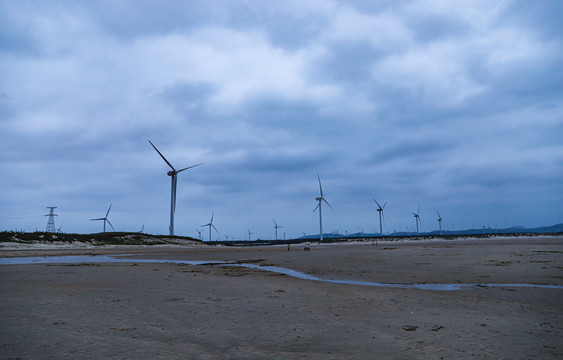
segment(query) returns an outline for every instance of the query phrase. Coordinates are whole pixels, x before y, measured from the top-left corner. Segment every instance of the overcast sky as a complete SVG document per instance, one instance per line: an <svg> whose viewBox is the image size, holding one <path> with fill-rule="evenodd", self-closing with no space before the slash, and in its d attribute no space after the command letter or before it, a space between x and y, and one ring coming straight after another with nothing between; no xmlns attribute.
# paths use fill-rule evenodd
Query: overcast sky
<svg viewBox="0 0 563 360"><path fill-rule="evenodd" d="M385 232L415 229L413 214L419 206L423 232L437 229L437 210L446 228L541 226L563 222L563 1L334 1L328 0L264 1L0 1L0 229L45 230L47 206L57 206L56 227L65 232L101 232L103 224L88 219L102 217L112 203L109 219L118 231L140 231L168 234L170 199L169 168L149 144L150 139L177 169L203 162L201 166L179 173L175 233L194 237L201 228L215 213L213 238L247 238L274 238L273 217L281 227L279 238L319 233L315 199L319 194L317 174L321 177L324 193L333 210L323 206L324 232L374 232L379 226L374 198L385 206Z"/></svg>

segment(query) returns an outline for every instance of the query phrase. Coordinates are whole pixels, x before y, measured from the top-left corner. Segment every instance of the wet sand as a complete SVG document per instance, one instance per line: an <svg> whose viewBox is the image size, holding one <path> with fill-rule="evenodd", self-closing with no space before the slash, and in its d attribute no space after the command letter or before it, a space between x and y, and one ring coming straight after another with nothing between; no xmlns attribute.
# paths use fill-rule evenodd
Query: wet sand
<svg viewBox="0 0 563 360"><path fill-rule="evenodd" d="M168 359L369 359L434 359L489 358L494 359L563 358L563 289L499 287L479 287L456 291L436 291L369 287L304 280L258 270L217 265L193 265L134 262L135 258L236 261L289 268L327 279L404 283L519 283L563 285L563 237L534 237L439 241L312 245L309 253L296 244L289 253L286 247L232 248L117 247L85 249L0 249L0 257L78 254L133 254L132 263L0 265L0 358L43 359L57 358Z"/></svg>

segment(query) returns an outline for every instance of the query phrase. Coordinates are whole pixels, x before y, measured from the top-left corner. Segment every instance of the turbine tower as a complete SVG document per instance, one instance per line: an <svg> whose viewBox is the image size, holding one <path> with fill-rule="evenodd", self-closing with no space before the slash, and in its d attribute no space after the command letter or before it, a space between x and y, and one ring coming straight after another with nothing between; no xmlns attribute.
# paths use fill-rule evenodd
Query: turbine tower
<svg viewBox="0 0 563 360"><path fill-rule="evenodd" d="M415 219L416 225L416 229L417 235L419 232L419 227L420 217L419 215L420 211L420 207L419 205L417 213L412 213Z"/></svg>
<svg viewBox="0 0 563 360"><path fill-rule="evenodd" d="M107 211L105 217L101 218L90 219L90 221L96 221L101 220L104 222L103 229L104 234L106 231L106 222L110 225L113 230L115 231L114 227L112 225L108 219L108 216L112 206L112 204L110 204L110 206Z"/></svg>
<svg viewBox="0 0 563 360"><path fill-rule="evenodd" d="M386 202L385 202L382 207L375 199L373 199L376 204L377 204L378 208L377 210L379 214L380 229L380 233L381 237L383 235L382 230L382 216L384 220L384 218L383 211L386 205Z"/></svg>
<svg viewBox="0 0 563 360"><path fill-rule="evenodd" d="M209 226L209 242L211 242L211 228L213 228L218 234L218 232L216 228L213 224L214 213L212 213L212 216L210 222L207 224L201 225L201 227Z"/></svg>
<svg viewBox="0 0 563 360"><path fill-rule="evenodd" d="M178 174L183 171L203 164L203 163L198 164L194 165L178 170L175 169L171 164L154 145L149 139L149 142L166 163L172 170L167 173L168 176L171 176L171 200L170 217L169 234L174 236L174 217L176 205L176 199L177 177Z"/></svg>
<svg viewBox="0 0 563 360"><path fill-rule="evenodd" d="M55 222L54 217L59 215L55 214L54 213L54 209L58 208L56 207L47 207L49 210L49 214L44 215L44 216L48 216L48 224L47 222L46 232L51 233L55 233Z"/></svg>
<svg viewBox="0 0 563 360"><path fill-rule="evenodd" d="M442 224L442 219L439 213L437 211L438 218L437 220L439 224L439 235L441 235L442 229L441 222Z"/></svg>
<svg viewBox="0 0 563 360"><path fill-rule="evenodd" d="M318 205L317 206L313 211L317 211L317 207L319 209L319 213L320 233L320 242L324 241L323 240L322 219L322 204L323 200L332 210L332 206L328 203L324 197L320 178L319 174L316 175L318 175L318 179L320 191L320 197L315 198L316 201L318 201Z"/></svg>
<svg viewBox="0 0 563 360"><path fill-rule="evenodd" d="M275 240L278 240L278 228L282 228L284 226L279 226L274 219L272 219L275 225L274 228L275 226Z"/></svg>

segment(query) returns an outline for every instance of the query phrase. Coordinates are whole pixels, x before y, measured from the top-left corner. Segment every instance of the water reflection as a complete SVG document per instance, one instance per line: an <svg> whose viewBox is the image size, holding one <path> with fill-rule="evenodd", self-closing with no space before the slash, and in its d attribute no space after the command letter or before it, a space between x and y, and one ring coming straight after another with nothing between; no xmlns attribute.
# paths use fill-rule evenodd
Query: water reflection
<svg viewBox="0 0 563 360"><path fill-rule="evenodd" d="M412 284L390 283L373 282L350 280L339 280L325 279L303 273L295 270L272 266L263 266L255 264L236 263L221 261L206 261L184 260L158 259L144 259L128 258L123 255L73 255L67 256L27 257L0 258L0 265L50 264L71 264L94 263L165 263L195 265L203 265L207 264L216 265L223 265L254 269L282 274L299 279L339 284L379 287L410 289L444 291L448 291L469 289L477 287L525 287L559 289L563 289L563 286L557 285L517 284Z"/></svg>

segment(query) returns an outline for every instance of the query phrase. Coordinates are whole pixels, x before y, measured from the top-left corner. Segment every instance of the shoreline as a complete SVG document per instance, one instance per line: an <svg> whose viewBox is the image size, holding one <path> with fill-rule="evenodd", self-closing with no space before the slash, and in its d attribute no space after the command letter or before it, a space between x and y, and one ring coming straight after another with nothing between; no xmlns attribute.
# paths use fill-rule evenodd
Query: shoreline
<svg viewBox="0 0 563 360"><path fill-rule="evenodd" d="M155 250L180 251L184 249L244 249L277 248L287 249L287 244L231 246L203 242L186 245L171 244L135 245L94 245L82 242L45 242L38 240L30 243L12 242L0 243L0 257L9 257L18 252L38 252L45 251L45 254L59 252L89 252L94 251L113 253L123 253L131 251L136 253L144 251L151 252ZM488 238L474 237L463 237L451 239L440 238L424 239L413 239L409 238L389 240L373 239L362 241L355 240L323 243L316 241L305 242L297 244L289 244L291 249L299 249L307 245L316 247L335 246L364 246L375 244L383 246L390 245L414 245L438 243L459 244L489 244L493 245L526 242L542 243L547 242L563 242L563 235L536 235L532 236L496 236Z"/></svg>

